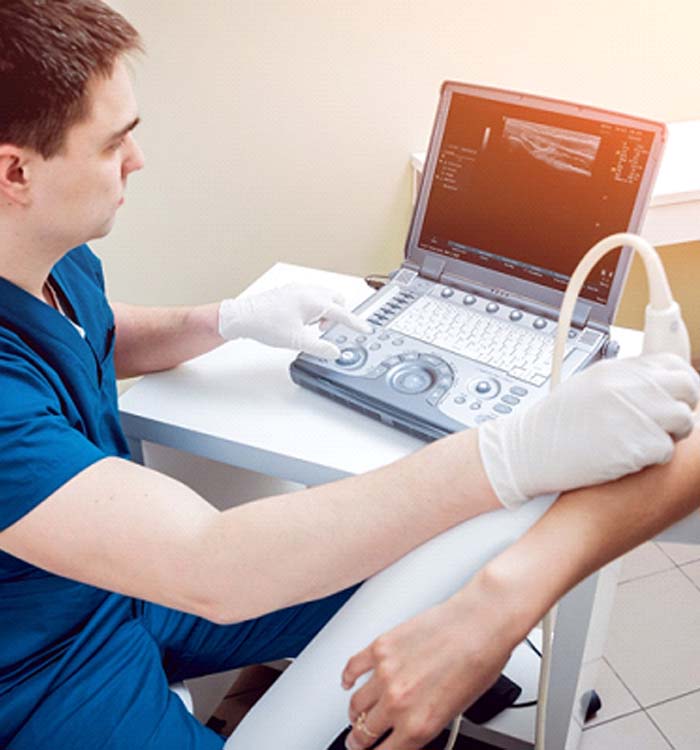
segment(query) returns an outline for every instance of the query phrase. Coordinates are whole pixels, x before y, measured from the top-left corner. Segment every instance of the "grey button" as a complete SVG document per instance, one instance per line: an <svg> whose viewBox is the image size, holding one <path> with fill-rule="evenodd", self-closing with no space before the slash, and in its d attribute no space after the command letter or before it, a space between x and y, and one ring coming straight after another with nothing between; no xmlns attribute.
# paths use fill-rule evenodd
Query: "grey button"
<svg viewBox="0 0 700 750"><path fill-rule="evenodd" d="M466 399L462 396L458 396L454 399L454 403L461 405L465 403L466 401Z"/></svg>
<svg viewBox="0 0 700 750"><path fill-rule="evenodd" d="M405 361L413 361L418 360L419 356L417 352L409 352L402 355L401 354L401 359Z"/></svg>
<svg viewBox="0 0 700 750"><path fill-rule="evenodd" d="M379 340L385 341L389 339L390 337L390 335L386 333L382 333L378 338L379 338Z"/></svg>
<svg viewBox="0 0 700 750"><path fill-rule="evenodd" d="M454 292L455 291L450 288L444 287L441 291L441 296L445 298L449 298L449 297L453 296Z"/></svg>
<svg viewBox="0 0 700 750"><path fill-rule="evenodd" d="M464 296L463 300L463 304L466 305L470 305L474 304L477 300L477 299L474 295L468 294Z"/></svg>
<svg viewBox="0 0 700 750"><path fill-rule="evenodd" d="M370 350L375 351L381 349L381 345L377 343L372 343L369 347Z"/></svg>
<svg viewBox="0 0 700 750"><path fill-rule="evenodd" d="M347 342L347 337L343 335L339 336L335 339L335 343L342 344L346 342Z"/></svg>
<svg viewBox="0 0 700 750"><path fill-rule="evenodd" d="M447 388L451 387L453 380L452 376L448 376L450 377L442 376L438 382L439 385L443 387Z"/></svg>
<svg viewBox="0 0 700 750"><path fill-rule="evenodd" d="M523 317L523 313L519 310L512 310L509 315L509 318L513 321L518 321L522 319Z"/></svg>
<svg viewBox="0 0 700 750"><path fill-rule="evenodd" d="M393 356L383 361L382 364L388 367L392 367L396 365L400 364L401 360L398 356Z"/></svg>
<svg viewBox="0 0 700 750"><path fill-rule="evenodd" d="M537 317L533 322L533 327L537 329L543 329L546 327L547 323L546 319L545 319L541 317Z"/></svg>
<svg viewBox="0 0 700 750"><path fill-rule="evenodd" d="M514 396L510 395L505 395L501 398L503 402L509 405L514 406L518 405L520 402L520 400Z"/></svg>
<svg viewBox="0 0 700 750"><path fill-rule="evenodd" d="M392 343L393 343L394 346L400 346L404 344L404 340L401 338L396 338L398 339L394 339Z"/></svg>
<svg viewBox="0 0 700 750"><path fill-rule="evenodd" d="M495 302L489 302L486 306L486 311L489 313L493 313L497 312L500 308L500 306Z"/></svg>
<svg viewBox="0 0 700 750"><path fill-rule="evenodd" d="M478 393L483 394L489 393L492 389L492 384L487 381L480 381L476 384L475 389Z"/></svg>
<svg viewBox="0 0 700 750"><path fill-rule="evenodd" d="M516 396L520 397L524 397L529 393L526 389L519 386L513 386L510 390L510 392Z"/></svg>
<svg viewBox="0 0 700 750"><path fill-rule="evenodd" d="M503 404L494 404L494 411L495 411L502 414L508 414L512 412L511 408Z"/></svg>
<svg viewBox="0 0 700 750"><path fill-rule="evenodd" d="M568 337L571 339L575 339L578 334L578 332L574 329L570 329L568 333Z"/></svg>
<svg viewBox="0 0 700 750"><path fill-rule="evenodd" d="M447 388L440 387L435 389L427 399L427 402L431 405L437 405L447 391Z"/></svg>
<svg viewBox="0 0 700 750"><path fill-rule="evenodd" d="M361 348L347 348L342 350L341 351L340 356L336 361L337 364L342 366L349 367L356 365L366 359L366 353Z"/></svg>
<svg viewBox="0 0 700 750"><path fill-rule="evenodd" d="M362 343L366 342L367 338L366 336L362 335L355 337L355 342L358 343Z"/></svg>
<svg viewBox="0 0 700 750"><path fill-rule="evenodd" d="M471 403L469 408L472 410L477 410L481 409L482 405L480 402L476 401Z"/></svg>

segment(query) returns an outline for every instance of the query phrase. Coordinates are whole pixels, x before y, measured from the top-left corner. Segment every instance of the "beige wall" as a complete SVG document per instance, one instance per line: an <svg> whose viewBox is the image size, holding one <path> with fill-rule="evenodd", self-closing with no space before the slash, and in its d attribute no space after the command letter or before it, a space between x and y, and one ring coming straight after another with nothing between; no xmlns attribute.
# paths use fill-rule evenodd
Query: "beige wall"
<svg viewBox="0 0 700 750"><path fill-rule="evenodd" d="M144 122L137 132L147 157L147 170L131 178L127 200L112 236L94 245L106 263L112 298L145 303L187 303L215 299L235 293L278 259L359 274L384 271L399 263L410 212L409 153L426 147L440 83L446 78L518 88L668 120L700 118L700 44L696 41L700 20L699 0L443 0L436 2L405 0L149 0L113 0L144 34L149 55L134 68ZM688 254L698 255L698 246L686 246Z"/></svg>
<svg viewBox="0 0 700 750"><path fill-rule="evenodd" d="M700 243L686 243L661 248L660 252L675 297L681 306L684 318L689 331L694 362L700 367L700 267ZM643 265L636 257L633 262L616 320L619 325L638 328L643 327L644 311L648 298L646 276Z"/></svg>

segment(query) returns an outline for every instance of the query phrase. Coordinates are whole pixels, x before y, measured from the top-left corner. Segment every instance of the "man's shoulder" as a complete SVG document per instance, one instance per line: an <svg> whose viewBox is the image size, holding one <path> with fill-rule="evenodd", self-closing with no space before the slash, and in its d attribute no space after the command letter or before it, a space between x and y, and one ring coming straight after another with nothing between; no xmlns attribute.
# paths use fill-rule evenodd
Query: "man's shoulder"
<svg viewBox="0 0 700 750"><path fill-rule="evenodd" d="M45 363L35 349L19 334L0 325L0 412L6 412L9 404L14 409L18 406L26 407L31 402L39 401L56 403L57 395L51 384L51 379Z"/></svg>

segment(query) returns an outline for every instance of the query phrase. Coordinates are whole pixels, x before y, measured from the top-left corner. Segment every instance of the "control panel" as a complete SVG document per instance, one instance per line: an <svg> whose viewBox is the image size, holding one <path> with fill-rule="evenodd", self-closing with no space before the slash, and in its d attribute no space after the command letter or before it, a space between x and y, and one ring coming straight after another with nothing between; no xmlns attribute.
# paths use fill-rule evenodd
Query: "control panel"
<svg viewBox="0 0 700 750"><path fill-rule="evenodd" d="M547 394L556 321L541 314L470 291L466 292L415 276L406 284L394 280L355 310L373 327L371 333L362 334L337 324L323 336L337 345L341 355L334 363L302 354L292 365L292 378L297 382L361 410L385 422L431 439L505 415ZM570 329L563 371L564 377L600 356L608 336L593 328Z"/></svg>

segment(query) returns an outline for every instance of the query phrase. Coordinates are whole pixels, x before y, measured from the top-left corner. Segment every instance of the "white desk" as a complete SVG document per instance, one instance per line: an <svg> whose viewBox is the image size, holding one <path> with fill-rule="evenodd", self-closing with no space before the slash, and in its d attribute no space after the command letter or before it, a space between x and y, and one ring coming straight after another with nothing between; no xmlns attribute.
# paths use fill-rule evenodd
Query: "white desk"
<svg viewBox="0 0 700 750"><path fill-rule="evenodd" d="M293 384L287 370L295 354L237 340L171 371L145 377L120 398L123 425L136 459L142 458L141 441L148 441L235 466L310 486L382 466L417 449L423 443ZM554 648L550 711L548 715L548 750L577 747L581 726L580 696L582 687L601 656L609 606L603 607L597 641L589 636L596 586L602 578L593 576L564 598L559 613ZM293 281L329 285L344 292L349 305L356 305L372 291L358 278L277 263L245 292L252 293ZM531 747L534 734L534 708L506 711L484 728L464 727L464 732L515 750ZM537 660L527 647L516 650L507 672L523 686L523 702L536 696ZM627 355L639 349L639 333L618 328L616 337Z"/></svg>
<svg viewBox="0 0 700 750"><path fill-rule="evenodd" d="M653 244L663 245L700 240L700 120L668 123L668 140L663 156L647 214L640 234ZM425 159L425 152L417 152L410 157L413 170L413 201L415 202Z"/></svg>

